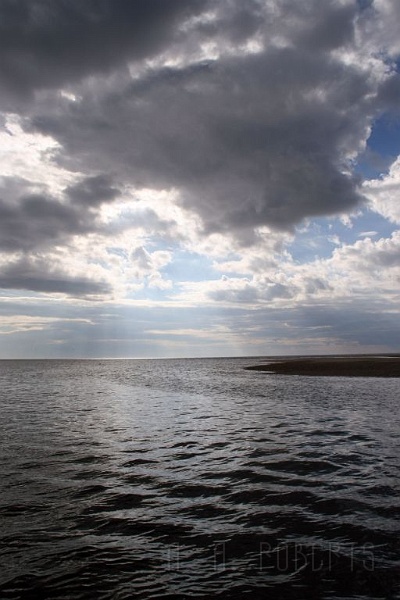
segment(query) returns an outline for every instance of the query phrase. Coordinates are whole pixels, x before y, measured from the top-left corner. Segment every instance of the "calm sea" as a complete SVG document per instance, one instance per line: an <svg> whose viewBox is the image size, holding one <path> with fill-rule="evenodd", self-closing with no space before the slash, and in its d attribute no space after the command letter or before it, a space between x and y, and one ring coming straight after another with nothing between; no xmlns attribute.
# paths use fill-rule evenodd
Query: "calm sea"
<svg viewBox="0 0 400 600"><path fill-rule="evenodd" d="M204 359L200 360L0 361L1 494L0 505L0 599L43 599L220 598L225 599L400 598L400 436L399 379L277 376L243 370L261 359Z"/></svg>

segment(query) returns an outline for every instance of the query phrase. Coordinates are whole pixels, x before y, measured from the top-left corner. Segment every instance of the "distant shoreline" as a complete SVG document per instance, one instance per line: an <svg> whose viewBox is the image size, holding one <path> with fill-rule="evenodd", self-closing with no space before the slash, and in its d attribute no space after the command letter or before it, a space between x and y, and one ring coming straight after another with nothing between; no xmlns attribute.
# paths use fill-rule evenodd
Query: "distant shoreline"
<svg viewBox="0 0 400 600"><path fill-rule="evenodd" d="M366 377L400 377L400 355L392 355L358 356L350 355L348 356L334 356L301 358L279 359L263 364L245 367L246 370L262 371L274 374L314 376Z"/></svg>

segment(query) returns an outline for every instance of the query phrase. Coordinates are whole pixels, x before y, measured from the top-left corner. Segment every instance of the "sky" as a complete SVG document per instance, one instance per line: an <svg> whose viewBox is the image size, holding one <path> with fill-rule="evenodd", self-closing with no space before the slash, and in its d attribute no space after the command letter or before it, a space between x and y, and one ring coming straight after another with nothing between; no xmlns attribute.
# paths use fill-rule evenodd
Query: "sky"
<svg viewBox="0 0 400 600"><path fill-rule="evenodd" d="M88 0L1 0L0 15L0 358L142 358L400 352L400 1L394 0Z"/></svg>

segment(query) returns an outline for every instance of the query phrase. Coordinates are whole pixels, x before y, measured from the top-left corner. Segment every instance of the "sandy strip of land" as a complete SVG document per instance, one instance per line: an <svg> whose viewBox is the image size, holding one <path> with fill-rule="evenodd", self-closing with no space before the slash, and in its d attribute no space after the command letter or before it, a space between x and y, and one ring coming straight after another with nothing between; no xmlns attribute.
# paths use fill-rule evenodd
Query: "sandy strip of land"
<svg viewBox="0 0 400 600"><path fill-rule="evenodd" d="M291 358L283 360L274 360L269 363L265 364L246 367L247 370L265 371L275 374L312 376L368 377L400 377L400 355L380 356L347 356L307 357Z"/></svg>

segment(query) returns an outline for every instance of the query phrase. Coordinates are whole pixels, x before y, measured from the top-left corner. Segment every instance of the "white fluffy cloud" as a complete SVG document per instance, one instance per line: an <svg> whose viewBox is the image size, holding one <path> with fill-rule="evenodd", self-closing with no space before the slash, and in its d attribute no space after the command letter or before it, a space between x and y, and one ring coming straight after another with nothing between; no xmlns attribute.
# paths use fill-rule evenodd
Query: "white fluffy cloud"
<svg viewBox="0 0 400 600"><path fill-rule="evenodd" d="M391 166L389 173L383 177L365 182L364 186L365 194L369 199L371 209L395 224L400 225L400 156Z"/></svg>

